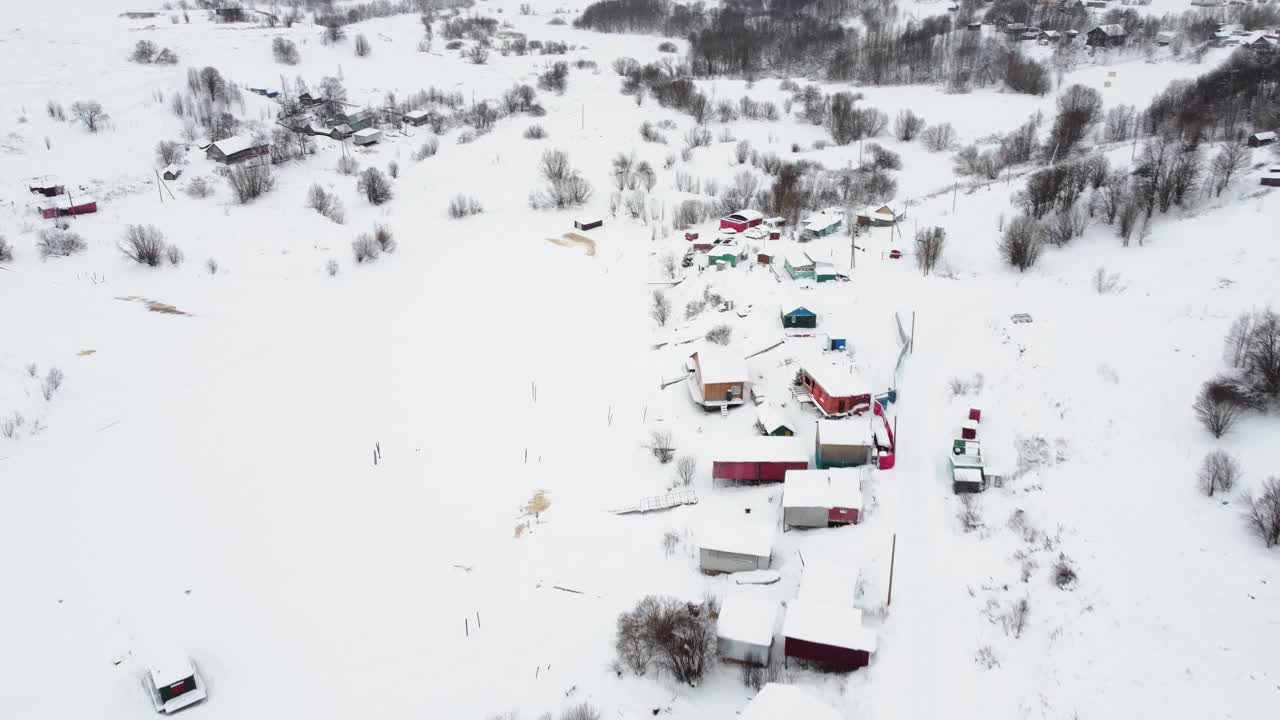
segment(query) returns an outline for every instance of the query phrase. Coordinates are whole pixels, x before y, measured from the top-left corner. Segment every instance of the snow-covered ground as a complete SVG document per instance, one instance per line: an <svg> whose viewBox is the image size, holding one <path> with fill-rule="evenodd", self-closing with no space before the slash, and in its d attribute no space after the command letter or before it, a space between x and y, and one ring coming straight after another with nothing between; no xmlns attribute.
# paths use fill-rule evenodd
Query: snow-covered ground
<svg viewBox="0 0 1280 720"><path fill-rule="evenodd" d="M153 713L138 681L150 653L186 650L204 673L211 697L191 717L334 718L377 715L476 718L515 709L530 718L587 699L611 717L734 718L753 693L724 665L695 689L658 677L619 677L610 669L616 615L651 592L696 599L737 586L697 572L698 528L780 512L781 486L712 487L713 449L753 431L750 404L722 416L695 408L679 376L692 345L652 346L677 331L653 329L646 310L663 254L688 244L620 214L592 233L596 255L546 242L569 229L576 213L529 210L541 151L561 147L598 191L584 214L608 214L610 156L633 150L660 169L691 119L618 93L613 58L657 59L657 37L599 35L547 24L554 2L521 17L513 0L481 5L535 39L567 41L601 70L573 69L564 96L539 92L546 117L507 119L470 145L446 134L435 157L412 161L426 127L353 153L363 167L400 163L392 201L374 208L336 168L339 143L322 139L314 156L279 168L272 193L241 207L219 179L214 197L194 200L180 190L214 167L193 147L173 198L156 191L154 145L180 133L167 99L184 88L186 67L211 65L242 86L278 86L280 77L342 76L354 103L434 86L484 100L536 77L549 57L497 55L475 66L450 51L418 52L419 20L411 14L360 23L374 54L356 59L348 42L327 48L310 24L275 29L119 18L128 2L22 4L0 35L0 230L15 246L14 261L0 266L0 417L23 416L13 438L0 438L0 717L126 719ZM1000 263L994 243L1018 181L973 186L954 177L949 156L880 137L903 156L898 201L914 198L901 234L935 223L949 230L943 270L927 278L887 252L908 244L885 227L860 237L855 270L844 234L807 244L853 278L807 288L751 262L718 272L695 270L669 293L681 326L685 304L709 287L751 314L706 310L692 327L734 326L733 350L749 354L781 338L777 308L802 304L820 313L819 332L849 339L853 363L878 393L897 383L898 465L870 476L864 522L851 528L779 534L773 560L783 579L763 591L779 601L794 597L806 564L863 580L862 606L873 611L884 601L895 542L892 606L867 615L880 640L872 666L849 676L786 672L849 718L1269 718L1280 704L1280 564L1244 530L1236 495L1208 501L1193 486L1199 457L1217 445L1240 457L1246 490L1280 469L1280 419L1253 417L1215 444L1189 410L1197 386L1220 367L1221 336L1237 311L1280 303L1279 201L1248 171L1221 197L1157 218L1145 246L1124 247L1101 225L1020 276ZM862 87L867 105L952 122L965 142L1014 128L1039 109L1051 118L1054 96ZM947 449L970 407L981 407L984 451L1027 472L977 498L984 528L964 533L946 467ZM89 250L69 258L39 259L28 177L48 173L92 191L100 212L73 221ZM1144 104L1171 79L1194 77L1224 57L1216 50L1203 63L1127 61L1069 72L1063 80L1100 87L1107 103ZM811 444L815 414L788 396L797 364L821 354L822 338L795 338L748 361L749 373ZM675 475L645 448L654 429L672 432L679 452L699 457L698 504L651 515L615 516L609 510L668 490ZM857 146L808 149L827 132L794 119L729 125L757 148L840 166L857 161ZM144 268L127 262L115 247L124 225L152 223L186 253L181 267ZM729 182L734 143L720 142L659 173L654 202L673 207L675 171ZM45 102L99 99L113 117L100 135L46 116ZM400 248L369 265L355 265L348 244L378 221L393 229ZM782 100L777 79L701 82L708 95ZM303 204L312 182L334 189L348 209L345 225L330 223ZM174 48L183 60L173 67L135 65L126 54L140 37ZM1026 631L1012 638L997 618L1024 596L1030 609ZM271 62L271 37L296 39L303 61L291 68ZM675 121L668 147L639 141L642 119ZM486 212L457 222L444 209L457 192L476 196ZM1078 566L1076 587L1060 591L1048 577L1061 552ZM914 348L896 382L897 315L914 333ZM270 123L275 103L246 93L244 117ZM1119 274L1123 291L1102 295L1092 288L1096 268ZM65 372L64 386L46 401L40 381L51 366ZM545 141L520 137L534 121L548 130ZM952 378L971 379L969 393L953 397ZM149 312L146 300L170 304L178 313Z"/></svg>

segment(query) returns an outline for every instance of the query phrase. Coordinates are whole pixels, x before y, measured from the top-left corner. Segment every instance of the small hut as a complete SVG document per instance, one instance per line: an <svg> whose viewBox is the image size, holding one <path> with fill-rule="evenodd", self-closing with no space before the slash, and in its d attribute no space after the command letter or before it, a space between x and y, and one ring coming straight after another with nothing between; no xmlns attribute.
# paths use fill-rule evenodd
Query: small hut
<svg viewBox="0 0 1280 720"><path fill-rule="evenodd" d="M786 420L780 408L770 403L764 402L756 406L757 422L764 435L779 437L791 437L795 435L793 424Z"/></svg>
<svg viewBox="0 0 1280 720"><path fill-rule="evenodd" d="M875 633L862 625L862 611L850 606L823 600L801 597L788 603L783 633L786 657L817 663L834 670L851 671L868 665L871 655L876 651L877 639Z"/></svg>
<svg viewBox="0 0 1280 720"><path fill-rule="evenodd" d="M875 437L866 420L824 420L818 420L816 437L815 466L820 469L862 466L871 461L875 452Z"/></svg>
<svg viewBox="0 0 1280 720"><path fill-rule="evenodd" d="M723 599L717 623L717 650L724 659L758 666L768 665L780 614L780 604L762 594L745 589L728 595Z"/></svg>
<svg viewBox="0 0 1280 720"><path fill-rule="evenodd" d="M574 221L574 229L581 231L589 231L601 227L603 224L603 219L596 217L582 217L584 218L579 218Z"/></svg>
<svg viewBox="0 0 1280 720"><path fill-rule="evenodd" d="M764 522L742 520L731 523L722 522L707 527L699 534L698 541L701 571L710 574L770 569L772 548L775 531L773 526Z"/></svg>
<svg viewBox="0 0 1280 720"><path fill-rule="evenodd" d="M352 135L352 141L354 145L364 146L374 144L378 142L382 139L382 131L376 128L368 127L356 131Z"/></svg>
<svg viewBox="0 0 1280 720"><path fill-rule="evenodd" d="M785 527L798 528L825 528L839 525L858 524L862 505L862 479L867 466L857 469L807 470L791 470L786 473L783 497L783 523Z"/></svg>
<svg viewBox="0 0 1280 720"><path fill-rule="evenodd" d="M783 327L789 329L812 329L816 328L817 322L817 314L810 310L802 306L798 306L793 309L781 312L781 318Z"/></svg>
<svg viewBox="0 0 1280 720"><path fill-rule="evenodd" d="M712 479L734 482L783 482L787 471L809 468L808 452L800 439L791 437L753 436L738 439L718 450L713 454Z"/></svg>
<svg viewBox="0 0 1280 720"><path fill-rule="evenodd" d="M872 398L866 383L858 374L853 372L852 366L842 367L822 361L804 365L802 370L801 381L803 387L823 415L830 417L841 417L851 414L860 414L870 408Z"/></svg>
<svg viewBox="0 0 1280 720"><path fill-rule="evenodd" d="M169 181L176 180L182 173L182 168L173 164L171 164L166 166L162 172L162 178Z"/></svg>
<svg viewBox="0 0 1280 720"><path fill-rule="evenodd" d="M815 269L813 260L804 252L796 248L791 248L784 255L784 268L792 279L813 278Z"/></svg>
<svg viewBox="0 0 1280 720"><path fill-rule="evenodd" d="M184 655L175 655L171 657L162 658L149 665L144 680L144 685L148 691L156 711L170 714L206 699L207 695L202 677L194 667L189 658Z"/></svg>
<svg viewBox="0 0 1280 720"><path fill-rule="evenodd" d="M689 386L693 400L707 409L717 409L723 406L739 405L745 402L748 380L746 362L741 356L725 349L708 345L690 355L685 366L689 373Z"/></svg>
<svg viewBox="0 0 1280 720"><path fill-rule="evenodd" d="M236 136L212 143L206 149L206 155L208 159L225 164L235 164L268 154L269 148L267 144L258 142L247 136Z"/></svg>
<svg viewBox="0 0 1280 720"><path fill-rule="evenodd" d="M1276 142L1277 138L1277 133L1273 131L1267 131L1251 134L1247 140L1248 147L1260 147L1270 145Z"/></svg>
<svg viewBox="0 0 1280 720"><path fill-rule="evenodd" d="M801 236L802 240L811 240L832 235L836 233L842 225L843 219L840 215L830 211L822 211L807 218L802 222Z"/></svg>

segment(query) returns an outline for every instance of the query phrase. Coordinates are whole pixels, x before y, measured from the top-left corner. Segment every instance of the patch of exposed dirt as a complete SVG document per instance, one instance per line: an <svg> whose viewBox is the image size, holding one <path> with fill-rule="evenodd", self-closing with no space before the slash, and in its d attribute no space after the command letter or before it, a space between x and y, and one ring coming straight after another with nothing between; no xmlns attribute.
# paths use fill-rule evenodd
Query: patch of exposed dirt
<svg viewBox="0 0 1280 720"><path fill-rule="evenodd" d="M115 298L119 300L138 302L144 304L149 311L165 314L187 316L191 314L183 311L172 305L149 299L136 296L124 296Z"/></svg>
<svg viewBox="0 0 1280 720"><path fill-rule="evenodd" d="M558 238L548 238L548 241L563 247L578 248L582 250L586 256L594 256L596 253L596 244L594 240L584 235L577 233L569 232Z"/></svg>
<svg viewBox="0 0 1280 720"><path fill-rule="evenodd" d="M526 505L526 514L536 515L546 511L551 505L551 501L545 496L545 491L539 490L533 496Z"/></svg>
<svg viewBox="0 0 1280 720"><path fill-rule="evenodd" d="M83 357L92 355L96 353L96 349L85 349L78 352L77 356Z"/></svg>

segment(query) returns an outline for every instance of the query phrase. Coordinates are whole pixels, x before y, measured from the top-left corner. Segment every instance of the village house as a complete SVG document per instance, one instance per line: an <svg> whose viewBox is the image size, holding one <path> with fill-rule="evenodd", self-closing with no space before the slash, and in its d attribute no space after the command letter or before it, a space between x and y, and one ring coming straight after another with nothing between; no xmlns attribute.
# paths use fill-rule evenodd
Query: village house
<svg viewBox="0 0 1280 720"><path fill-rule="evenodd" d="M343 115L341 118L341 123L347 125L353 133L364 129L373 127L376 122L376 112L371 109L362 109L357 111Z"/></svg>
<svg viewBox="0 0 1280 720"><path fill-rule="evenodd" d="M824 416L834 418L864 412L870 408L871 398L869 387L853 370L852 366L842 368L830 363L819 361L804 365L801 374L801 386Z"/></svg>
<svg viewBox="0 0 1280 720"><path fill-rule="evenodd" d="M55 196L45 196L38 204L38 211L43 219L51 219L59 217L96 213L98 209L96 200L88 195L63 193Z"/></svg>
<svg viewBox="0 0 1280 720"><path fill-rule="evenodd" d="M235 164L268 154L269 148L267 144L259 142L248 136L236 136L215 142L208 146L206 153L208 159L225 164Z"/></svg>
<svg viewBox="0 0 1280 720"><path fill-rule="evenodd" d="M374 144L378 142L382 139L382 131L376 128L371 127L367 127L357 131L352 134L352 143L359 146L364 146Z"/></svg>
<svg viewBox="0 0 1280 720"><path fill-rule="evenodd" d="M727 660L758 666L767 666L769 662L775 633L778 627L780 615L780 604L762 593L754 592L752 588L745 588L726 595L722 600L720 613L717 619L717 651L721 657Z"/></svg>
<svg viewBox="0 0 1280 720"><path fill-rule="evenodd" d="M732 521L725 520L705 526L698 535L700 568L704 573L713 574L765 570L770 568L772 547L776 528L771 523L744 519Z"/></svg>
<svg viewBox="0 0 1280 720"><path fill-rule="evenodd" d="M786 472L783 495L783 525L789 528L824 528L858 523L862 506L862 483L869 466L860 468L823 470L819 469L793 470Z"/></svg>
<svg viewBox="0 0 1280 720"><path fill-rule="evenodd" d="M707 266L726 265L735 268L739 260L745 258L746 254L740 245L734 242L720 244L714 244L707 252Z"/></svg>
<svg viewBox="0 0 1280 720"><path fill-rule="evenodd" d="M840 671L852 671L868 665L877 645L876 634L863 626L861 610L848 605L828 600L802 596L788 602L783 632L784 638L784 653L786 657L820 664L828 669Z"/></svg>
<svg viewBox="0 0 1280 720"><path fill-rule="evenodd" d="M1098 25L1086 33L1086 44L1091 47L1121 47L1127 42L1127 33L1121 25L1117 24Z"/></svg>
<svg viewBox="0 0 1280 720"><path fill-rule="evenodd" d="M841 215L828 209L807 217L802 223L801 230L801 240L808 241L829 236L838 232L842 225L843 219Z"/></svg>
<svg viewBox="0 0 1280 720"><path fill-rule="evenodd" d="M814 329L817 325L817 314L801 305L788 310L784 310L780 312L781 319L783 327L787 329Z"/></svg>
<svg viewBox="0 0 1280 720"><path fill-rule="evenodd" d="M719 225L720 229L731 229L739 233L744 232L748 229L762 224L764 220L763 215L758 211L749 209L745 209L733 213L721 219Z"/></svg>
<svg viewBox="0 0 1280 720"><path fill-rule="evenodd" d="M403 115L403 121L412 126L420 126L426 124L431 120L432 114L427 109L419 109L408 112Z"/></svg>
<svg viewBox="0 0 1280 720"><path fill-rule="evenodd" d="M878 227L891 226L904 218L891 204L881 204L883 205L869 207L857 213L857 223L862 226L874 226Z"/></svg>
<svg viewBox="0 0 1280 720"><path fill-rule="evenodd" d="M867 420L818 420L815 441L815 466L820 469L855 467L867 464L874 458L876 450L874 434L872 430L873 423L868 424Z"/></svg>
<svg viewBox="0 0 1280 720"><path fill-rule="evenodd" d="M1252 134L1247 138L1247 145L1250 147L1261 147L1273 144L1277 139L1277 133L1273 131L1266 131Z"/></svg>
<svg viewBox="0 0 1280 720"><path fill-rule="evenodd" d="M1054 30L1047 30L1039 33L1038 40L1039 44L1057 44L1062 38L1061 32Z"/></svg>
<svg viewBox="0 0 1280 720"><path fill-rule="evenodd" d="M176 180L182 174L182 170L178 165L170 164L165 167L162 172L162 178L165 180Z"/></svg>
<svg viewBox="0 0 1280 720"><path fill-rule="evenodd" d="M741 356L723 348L708 345L690 355L686 363L689 389L694 401L706 409L715 409L743 404L747 396L748 376L746 362Z"/></svg>
<svg viewBox="0 0 1280 720"><path fill-rule="evenodd" d="M784 268L790 277L794 280L805 278L814 279L815 264L808 254L797 248L790 248L784 254Z"/></svg>
<svg viewBox="0 0 1280 720"><path fill-rule="evenodd" d="M747 705L738 717L738 720L777 720L784 719L807 720L843 720L842 715L800 687L779 683L767 683Z"/></svg>
<svg viewBox="0 0 1280 720"><path fill-rule="evenodd" d="M793 437L751 436L738 439L718 450L713 454L712 479L733 482L784 482L787 470L805 469L809 467L808 453L801 440Z"/></svg>

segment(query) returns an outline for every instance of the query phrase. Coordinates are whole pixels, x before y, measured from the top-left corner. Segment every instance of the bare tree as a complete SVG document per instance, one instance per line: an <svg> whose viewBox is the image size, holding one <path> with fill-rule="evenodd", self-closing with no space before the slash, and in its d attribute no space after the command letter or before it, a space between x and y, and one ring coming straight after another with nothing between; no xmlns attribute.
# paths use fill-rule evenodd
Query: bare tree
<svg viewBox="0 0 1280 720"><path fill-rule="evenodd" d="M176 162L180 159L182 146L173 141L162 140L157 145L156 151L159 163L166 166Z"/></svg>
<svg viewBox="0 0 1280 720"><path fill-rule="evenodd" d="M227 175L227 179L241 204L246 204L269 191L274 187L274 179L268 164L257 164L243 163L231 168Z"/></svg>
<svg viewBox="0 0 1280 720"><path fill-rule="evenodd" d="M727 324L720 324L711 328L705 335L705 340L711 343L721 345L728 345L731 340L732 332L732 327Z"/></svg>
<svg viewBox="0 0 1280 720"><path fill-rule="evenodd" d="M666 325L670 317L672 310L672 306L671 302L661 290L654 290L652 294L652 299L650 309L650 317L661 327Z"/></svg>
<svg viewBox="0 0 1280 720"><path fill-rule="evenodd" d="M1265 545L1269 548L1280 544L1280 477L1270 477L1263 484L1259 494L1246 493L1244 499L1246 524L1255 535L1264 541Z"/></svg>
<svg viewBox="0 0 1280 720"><path fill-rule="evenodd" d="M902 109L895 118L894 129L894 134L900 140L906 142L912 141L925 127L925 120L909 109Z"/></svg>
<svg viewBox="0 0 1280 720"><path fill-rule="evenodd" d="M111 118L96 99L87 101L78 101L72 104L71 109L73 114L86 128L90 133L96 133Z"/></svg>
<svg viewBox="0 0 1280 720"><path fill-rule="evenodd" d="M918 229L915 238L915 256L917 267L927 276L935 267L941 257L945 243L946 233L943 228L934 226Z"/></svg>
<svg viewBox="0 0 1280 720"><path fill-rule="evenodd" d="M353 47L355 55L362 58L368 56L371 52L371 46L366 36L362 34L358 34L355 38Z"/></svg>
<svg viewBox="0 0 1280 720"><path fill-rule="evenodd" d="M38 249L42 258L54 257L66 257L86 249L87 244L79 234L71 231L56 227L50 227L41 230L38 234Z"/></svg>
<svg viewBox="0 0 1280 720"><path fill-rule="evenodd" d="M675 279L679 272L679 261L676 254L672 251L666 251L661 258L661 264L663 276L668 279Z"/></svg>
<svg viewBox="0 0 1280 720"><path fill-rule="evenodd" d="M543 178L549 182L553 183L567 178L571 172L568 154L561 150L549 150L542 152L539 171Z"/></svg>
<svg viewBox="0 0 1280 720"><path fill-rule="evenodd" d="M650 450L656 459L662 464L670 463L674 457L675 451L672 434L664 430L653 430L650 434Z"/></svg>
<svg viewBox="0 0 1280 720"><path fill-rule="evenodd" d="M489 50L478 43L469 48L463 55L474 64L479 65L486 64L489 56Z"/></svg>
<svg viewBox="0 0 1280 720"><path fill-rule="evenodd" d="M946 122L929 126L920 133L922 141L927 149L932 152L943 152L955 145L957 141L957 135L952 125Z"/></svg>
<svg viewBox="0 0 1280 720"><path fill-rule="evenodd" d="M281 36L276 36L272 42L272 50L275 61L287 65L296 65L300 60L300 56L295 43Z"/></svg>
<svg viewBox="0 0 1280 720"><path fill-rule="evenodd" d="M696 476L697 468L697 461L696 457L689 455L685 455L678 458L675 465L676 473L684 486L690 486Z"/></svg>
<svg viewBox="0 0 1280 720"><path fill-rule="evenodd" d="M1012 266L1023 272L1034 265L1040 254L1042 246L1042 234L1038 222L1028 215L1020 215L1007 224L997 246L1002 257Z"/></svg>
<svg viewBox="0 0 1280 720"><path fill-rule="evenodd" d="M139 63L150 63L155 55L158 49L155 43L149 40L139 40L135 45L134 49L130 56L130 60Z"/></svg>
<svg viewBox="0 0 1280 720"><path fill-rule="evenodd" d="M374 205L381 205L392 197L391 183L379 169L370 167L362 172L357 183L357 191L363 193L369 202Z"/></svg>
<svg viewBox="0 0 1280 720"><path fill-rule="evenodd" d="M368 233L361 233L352 243L353 257L357 263L365 263L374 261L380 256L380 249L376 241Z"/></svg>
<svg viewBox="0 0 1280 720"><path fill-rule="evenodd" d="M1215 181L1215 193L1218 197L1229 184L1233 176L1248 165L1250 154L1250 150L1244 142L1236 140L1224 144L1212 162L1212 168Z"/></svg>
<svg viewBox="0 0 1280 720"><path fill-rule="evenodd" d="M1231 455L1221 450L1215 450L1205 455L1197 473L1198 486L1207 496L1212 497L1218 491L1231 491L1240 476L1240 468L1238 463Z"/></svg>
<svg viewBox="0 0 1280 720"><path fill-rule="evenodd" d="M639 675L651 668L670 673L677 682L695 686L715 661L716 643L715 621L719 613L718 604L710 599L700 604L688 603L672 597L647 596L639 601L635 609L619 615L615 645L621 664Z"/></svg>
<svg viewBox="0 0 1280 720"><path fill-rule="evenodd" d="M373 238L382 253L393 253L397 247L393 232L386 225L379 223L374 224Z"/></svg>
<svg viewBox="0 0 1280 720"><path fill-rule="evenodd" d="M1028 598L1024 597L1013 602L1009 607L1002 620L1006 633L1016 638L1020 638L1027 625L1030 615Z"/></svg>
<svg viewBox="0 0 1280 720"><path fill-rule="evenodd" d="M1244 367L1253 332L1254 314L1246 311L1239 314L1230 327L1226 336L1224 346L1224 360L1234 368L1240 368Z"/></svg>
<svg viewBox="0 0 1280 720"><path fill-rule="evenodd" d="M1242 411L1241 405L1221 387L1215 383L1207 382L1203 386L1193 405L1193 410L1201 423L1215 438L1219 438L1230 431L1238 420Z"/></svg>
<svg viewBox="0 0 1280 720"><path fill-rule="evenodd" d="M153 267L160 265L166 249L166 243L162 232L153 225L128 225L119 248L123 254L137 263Z"/></svg>

